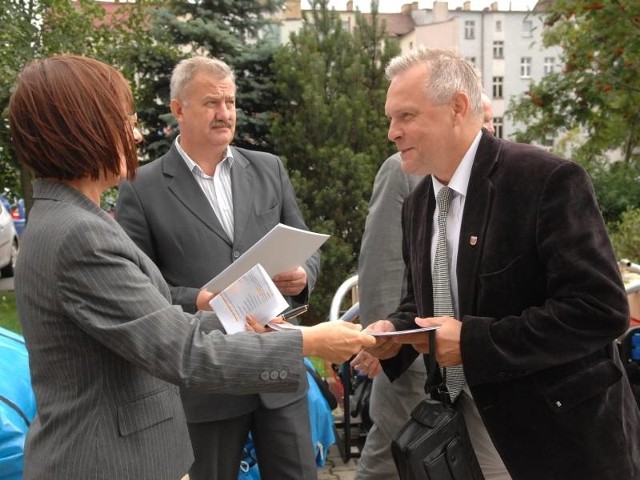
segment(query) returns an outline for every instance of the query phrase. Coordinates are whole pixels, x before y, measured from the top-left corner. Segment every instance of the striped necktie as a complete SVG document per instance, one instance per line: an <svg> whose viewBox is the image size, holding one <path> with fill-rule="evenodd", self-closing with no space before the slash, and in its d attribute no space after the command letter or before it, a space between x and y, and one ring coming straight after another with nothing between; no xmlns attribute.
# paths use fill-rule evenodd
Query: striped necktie
<svg viewBox="0 0 640 480"><path fill-rule="evenodd" d="M434 308L434 316L455 316L452 302L446 230L448 213L453 191L447 187L442 187L437 196L438 216L437 220L438 226L438 236L432 275ZM452 403L457 399L465 383L463 368L459 365L443 369L446 384Z"/></svg>

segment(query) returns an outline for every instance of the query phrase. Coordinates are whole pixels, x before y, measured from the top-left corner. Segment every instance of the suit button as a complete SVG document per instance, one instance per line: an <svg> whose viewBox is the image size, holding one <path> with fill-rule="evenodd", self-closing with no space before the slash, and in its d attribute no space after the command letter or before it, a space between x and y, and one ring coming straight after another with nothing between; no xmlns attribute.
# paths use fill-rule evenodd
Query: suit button
<svg viewBox="0 0 640 480"><path fill-rule="evenodd" d="M287 378L288 374L286 370L281 370L279 376L280 379L283 380Z"/></svg>
<svg viewBox="0 0 640 480"><path fill-rule="evenodd" d="M279 376L278 372L276 371L272 371L270 376L271 376L272 381L273 380L277 380Z"/></svg>
<svg viewBox="0 0 640 480"><path fill-rule="evenodd" d="M262 372L260 376L261 380L265 381L269 380L270 376L268 372Z"/></svg>
<svg viewBox="0 0 640 480"><path fill-rule="evenodd" d="M236 251L233 252L233 256L236 260L240 255L240 252L236 250Z"/></svg>

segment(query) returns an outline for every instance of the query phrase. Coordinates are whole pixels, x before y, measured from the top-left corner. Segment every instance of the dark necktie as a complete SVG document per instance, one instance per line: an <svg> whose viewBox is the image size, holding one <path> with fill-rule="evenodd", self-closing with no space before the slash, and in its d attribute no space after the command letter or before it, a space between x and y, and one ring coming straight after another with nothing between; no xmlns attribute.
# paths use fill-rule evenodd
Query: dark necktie
<svg viewBox="0 0 640 480"><path fill-rule="evenodd" d="M434 310L434 316L454 316L454 312L451 293L451 287L446 233L447 219L450 203L453 191L447 187L442 187L437 196L438 214L437 222L438 224L438 236L432 276L433 288ZM465 380L462 365L458 366L448 367L445 370L446 383L452 403L456 400L464 386Z"/></svg>

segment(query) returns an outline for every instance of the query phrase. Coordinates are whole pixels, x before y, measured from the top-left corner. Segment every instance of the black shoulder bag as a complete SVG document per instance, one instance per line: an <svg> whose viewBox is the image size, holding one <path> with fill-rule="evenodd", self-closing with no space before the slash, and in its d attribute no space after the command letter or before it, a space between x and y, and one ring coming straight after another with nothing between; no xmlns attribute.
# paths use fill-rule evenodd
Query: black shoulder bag
<svg viewBox="0 0 640 480"><path fill-rule="evenodd" d="M483 480L484 478L469 438L463 414L451 404L450 397L435 360L435 330L430 330L429 335L429 349L427 375L425 390L427 397L418 404L411 413L411 418L401 429L392 442L391 447L393 457L401 480Z"/></svg>

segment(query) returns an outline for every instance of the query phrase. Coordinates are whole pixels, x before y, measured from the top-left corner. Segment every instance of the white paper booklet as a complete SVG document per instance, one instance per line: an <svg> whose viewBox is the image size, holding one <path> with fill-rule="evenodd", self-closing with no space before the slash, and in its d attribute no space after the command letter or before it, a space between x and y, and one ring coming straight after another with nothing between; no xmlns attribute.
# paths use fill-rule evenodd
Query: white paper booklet
<svg viewBox="0 0 640 480"><path fill-rule="evenodd" d="M258 321L263 324L274 318L289 306L286 301L262 266L257 264L211 300L210 304L228 334L246 331L246 315L250 314Z"/></svg>
<svg viewBox="0 0 640 480"><path fill-rule="evenodd" d="M261 264L270 278L279 273L291 270L303 264L330 236L299 229L282 224L278 224L235 261L203 287L212 292L220 292L248 271L257 264Z"/></svg>

